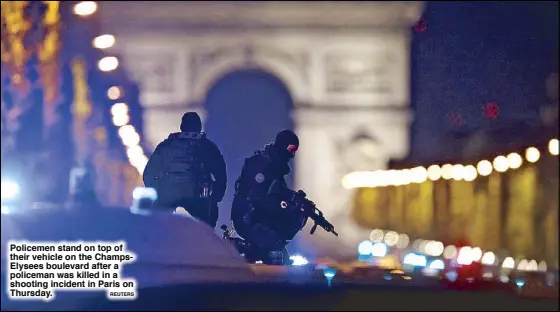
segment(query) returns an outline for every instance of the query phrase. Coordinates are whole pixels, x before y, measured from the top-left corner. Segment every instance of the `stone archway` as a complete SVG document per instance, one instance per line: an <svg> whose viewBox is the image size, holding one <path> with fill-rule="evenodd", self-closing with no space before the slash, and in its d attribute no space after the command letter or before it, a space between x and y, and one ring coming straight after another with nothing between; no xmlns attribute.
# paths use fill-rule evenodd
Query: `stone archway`
<svg viewBox="0 0 560 312"><path fill-rule="evenodd" d="M220 207L220 213L219 224L230 223L229 217L235 182L241 171L245 158L251 156L253 152L274 140L275 133L283 129L293 129L293 124L290 114L293 107L293 101L288 89L282 81L273 75L262 70L252 69L237 69L221 77L208 89L208 93L205 98L204 107L206 118L204 125L204 130L213 141L219 146L226 161L228 176L228 189Z"/></svg>
<svg viewBox="0 0 560 312"><path fill-rule="evenodd" d="M294 100L293 121L302 146L296 159L296 188L304 189L309 196L335 225L341 236L335 239L318 231L315 237L302 234L319 252L342 256L355 255L356 242L367 237L367 230L359 228L350 217L352 193L342 188L340 179L350 170L372 170L385 168L391 159L405 157L409 151L410 101L410 26L419 19L424 4L417 1L361 2L221 2L210 5L206 2L148 2L130 6L123 2L100 2L103 31L115 34L118 41L114 51L121 55L127 69L141 82L146 136L153 145L176 129L181 115L186 110L196 110L204 114L204 101L209 88L227 72L244 68L257 68L269 72L284 82ZM351 157L354 151L364 150L364 146L373 146L375 159L367 161L368 157ZM364 144L355 137L375 138L375 144ZM152 12L149 16L144 15L145 10Z"/></svg>

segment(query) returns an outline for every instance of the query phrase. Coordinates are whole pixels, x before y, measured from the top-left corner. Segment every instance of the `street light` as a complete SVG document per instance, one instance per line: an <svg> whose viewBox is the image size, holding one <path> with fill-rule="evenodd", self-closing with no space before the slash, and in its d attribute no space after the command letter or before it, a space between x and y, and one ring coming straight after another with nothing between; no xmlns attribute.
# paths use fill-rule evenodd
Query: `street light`
<svg viewBox="0 0 560 312"><path fill-rule="evenodd" d="M97 37L93 39L93 45L95 48L102 49L107 49L111 47L115 44L115 37L112 35L108 34L104 34Z"/></svg>
<svg viewBox="0 0 560 312"><path fill-rule="evenodd" d="M84 1L77 3L74 7L74 14L81 16L87 16L91 15L96 12L97 8L97 3L93 1Z"/></svg>
<svg viewBox="0 0 560 312"><path fill-rule="evenodd" d="M112 71L116 69L118 67L119 63L118 59L116 57L112 56L108 56L101 59L98 63L98 67L101 71L106 72Z"/></svg>

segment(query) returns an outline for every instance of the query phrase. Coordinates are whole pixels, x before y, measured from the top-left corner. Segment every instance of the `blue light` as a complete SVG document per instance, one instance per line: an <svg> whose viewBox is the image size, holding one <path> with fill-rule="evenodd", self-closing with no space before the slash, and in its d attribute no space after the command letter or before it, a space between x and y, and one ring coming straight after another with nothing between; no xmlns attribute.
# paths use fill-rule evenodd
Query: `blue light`
<svg viewBox="0 0 560 312"><path fill-rule="evenodd" d="M383 257L387 255L388 249L386 245L384 243L378 242L379 243L375 243L371 248L371 254L375 257Z"/></svg>
<svg viewBox="0 0 560 312"><path fill-rule="evenodd" d="M157 200L157 192L155 189L151 188L142 187L138 187L134 189L133 194L133 199L137 200L142 199L150 199L154 201Z"/></svg>
<svg viewBox="0 0 560 312"><path fill-rule="evenodd" d="M392 280L392 277L390 275L386 275L385 274L384 279L388 281L391 280Z"/></svg>
<svg viewBox="0 0 560 312"><path fill-rule="evenodd" d="M307 259L304 257L300 255L294 255L290 257L290 260L292 260L292 265L295 266L303 266L308 264L309 263Z"/></svg>
<svg viewBox="0 0 560 312"><path fill-rule="evenodd" d="M438 270L442 270L446 267L445 266L444 262L440 259L436 259L432 261L429 266L430 269Z"/></svg>
<svg viewBox="0 0 560 312"><path fill-rule="evenodd" d="M458 276L457 272L453 271L450 271L445 274L445 275L448 280L452 282L455 282L457 280Z"/></svg>
<svg viewBox="0 0 560 312"><path fill-rule="evenodd" d="M20 193L20 186L16 182L9 180L2 180L1 183L1 202L7 202L11 201L16 200Z"/></svg>
<svg viewBox="0 0 560 312"><path fill-rule="evenodd" d="M9 206L5 205L1 205L1 214L9 214L13 211L12 210Z"/></svg>
<svg viewBox="0 0 560 312"><path fill-rule="evenodd" d="M324 270L324 275L327 279L331 279L334 278L336 274L336 270L329 268L328 268Z"/></svg>
<svg viewBox="0 0 560 312"><path fill-rule="evenodd" d="M374 246L372 242L370 241L362 241L358 246L358 254L362 256L372 255L370 254L372 254L373 246Z"/></svg>
<svg viewBox="0 0 560 312"><path fill-rule="evenodd" d="M427 260L425 256L412 253L408 253L405 257L404 256L403 263L408 265L422 267L426 266L427 262Z"/></svg>
<svg viewBox="0 0 560 312"><path fill-rule="evenodd" d="M525 281L518 279L520 280L516 280L516 284L518 288L522 288L524 286L525 282Z"/></svg>

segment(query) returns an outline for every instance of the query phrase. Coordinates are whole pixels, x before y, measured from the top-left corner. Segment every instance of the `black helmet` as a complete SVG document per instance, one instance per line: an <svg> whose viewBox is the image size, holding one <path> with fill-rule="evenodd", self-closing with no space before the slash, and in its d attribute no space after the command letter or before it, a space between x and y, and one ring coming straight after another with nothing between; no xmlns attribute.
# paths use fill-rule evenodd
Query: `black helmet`
<svg viewBox="0 0 560 312"><path fill-rule="evenodd" d="M299 139L297 135L293 132L289 130L283 130L277 134L274 143L274 145L280 156L286 159L290 159L295 157L295 154L298 149L299 145Z"/></svg>
<svg viewBox="0 0 560 312"><path fill-rule="evenodd" d="M201 132L202 128L202 124L200 116L195 112L186 112L182 117L181 125L180 128L181 132Z"/></svg>

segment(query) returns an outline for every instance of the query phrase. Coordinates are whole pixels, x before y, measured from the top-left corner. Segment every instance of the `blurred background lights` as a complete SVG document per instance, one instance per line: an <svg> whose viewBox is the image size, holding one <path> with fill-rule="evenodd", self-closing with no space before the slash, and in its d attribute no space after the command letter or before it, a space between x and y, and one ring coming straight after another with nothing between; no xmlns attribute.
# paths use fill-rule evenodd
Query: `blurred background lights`
<svg viewBox="0 0 560 312"><path fill-rule="evenodd" d="M548 148L550 154L555 155L559 155L559 140L557 139L553 139L549 141Z"/></svg>
<svg viewBox="0 0 560 312"><path fill-rule="evenodd" d="M443 260L439 259L436 259L431 262L430 263L429 268L436 270L443 270L445 268L445 264L444 264Z"/></svg>
<svg viewBox="0 0 560 312"><path fill-rule="evenodd" d="M375 243L371 248L371 252L372 256L377 257L383 257L387 255L388 250L387 246L383 243Z"/></svg>
<svg viewBox="0 0 560 312"><path fill-rule="evenodd" d="M538 149L534 147L530 147L528 148L527 149L525 155L526 160L531 163L533 163L537 162L540 158L540 153Z"/></svg>
<svg viewBox="0 0 560 312"><path fill-rule="evenodd" d="M138 200L144 198L148 198L152 200L157 200L157 194L156 190L152 188L140 187L136 187L133 191L133 199Z"/></svg>
<svg viewBox="0 0 560 312"><path fill-rule="evenodd" d="M521 262L520 260L517 266L517 269L520 271L524 271L528 270L528 264L529 264L527 260L526 259L522 259Z"/></svg>
<svg viewBox="0 0 560 312"><path fill-rule="evenodd" d="M409 169L393 170L361 171L357 171L346 174L341 181L344 188L349 189L367 187L372 188L379 187L407 185L413 183L421 184L428 180L436 181L442 178L446 180L465 181L470 182L475 180L479 176L489 176L494 171L501 173L505 172L509 169L516 169L522 166L524 159L519 153L513 152L506 156L500 155L494 158L493 161L485 160L479 161L476 166L470 165L456 164L432 165L426 168L421 166ZM540 151L534 147L528 147L525 152L525 158L527 162L534 163L540 159ZM551 155L558 155L558 139L551 139L548 148Z"/></svg>
<svg viewBox="0 0 560 312"><path fill-rule="evenodd" d="M373 244L371 241L362 241L358 246L358 254L362 256L366 256L372 254Z"/></svg>
<svg viewBox="0 0 560 312"><path fill-rule="evenodd" d="M2 202L6 200L12 200L18 196L20 191L20 187L16 182L8 180L2 180L1 183L1 191L0 193Z"/></svg>
<svg viewBox="0 0 560 312"><path fill-rule="evenodd" d="M114 70L118 68L119 62L117 58L118 57L111 56L107 56L98 61L98 69L104 72L109 72Z"/></svg>
<svg viewBox="0 0 560 312"><path fill-rule="evenodd" d="M95 13L97 9L97 3L93 1L84 1L77 3L74 7L74 14L81 16L86 16L91 15Z"/></svg>
<svg viewBox="0 0 560 312"><path fill-rule="evenodd" d="M120 98L122 95L122 91L120 87L116 86L113 86L108 89L107 94L108 98L112 100L116 100Z"/></svg>
<svg viewBox="0 0 560 312"><path fill-rule="evenodd" d="M111 107L111 111L112 115L116 115L127 114L129 110L128 109L128 105L127 105L124 103L116 103Z"/></svg>
<svg viewBox="0 0 560 312"><path fill-rule="evenodd" d="M477 175L477 171L475 167L471 165L469 165L464 167L463 178L466 181L473 181L476 179Z"/></svg>
<svg viewBox="0 0 560 312"><path fill-rule="evenodd" d="M472 261L473 261L477 262L481 260L483 253L482 255L482 250L478 247L476 247L471 249L471 253Z"/></svg>
<svg viewBox="0 0 560 312"><path fill-rule="evenodd" d="M397 243L399 238L399 234L393 231L389 231L385 234L384 239L384 241L387 246L395 246Z"/></svg>
<svg viewBox="0 0 560 312"><path fill-rule="evenodd" d="M472 248L467 246L460 248L460 249L457 256L457 263L463 265L470 265L473 261L473 259Z"/></svg>
<svg viewBox="0 0 560 312"><path fill-rule="evenodd" d="M538 269L538 265L536 261L537 260L530 260L528 264L527 269L529 271L537 271Z"/></svg>
<svg viewBox="0 0 560 312"><path fill-rule="evenodd" d="M504 156L499 156L494 159L493 164L494 169L499 172L504 172L508 170L508 161L506 157Z"/></svg>
<svg viewBox="0 0 560 312"><path fill-rule="evenodd" d="M409 246L409 240L410 242L408 235L404 234L399 234L398 240L396 246L399 249L403 249Z"/></svg>
<svg viewBox="0 0 560 312"><path fill-rule="evenodd" d="M428 175L427 170L423 167L417 167L412 169L411 170L411 174L412 182L417 183L422 183L426 181L428 177Z"/></svg>
<svg viewBox="0 0 560 312"><path fill-rule="evenodd" d="M511 153L507 156L508 164L509 168L515 169L520 167L522 164L522 158L519 154L515 153Z"/></svg>
<svg viewBox="0 0 560 312"><path fill-rule="evenodd" d="M425 249L425 253L431 256L437 257L441 256L444 250L444 246L442 242L436 241L430 241L426 244Z"/></svg>
<svg viewBox="0 0 560 312"><path fill-rule="evenodd" d="M113 115L112 117L112 121L115 126L120 127L126 125L130 122L130 119L128 114L120 114L116 115Z"/></svg>
<svg viewBox="0 0 560 312"><path fill-rule="evenodd" d="M303 266L308 264L309 263L307 259L304 257L300 255L294 255L290 257L290 260L292 260L292 265L297 266Z"/></svg>
<svg viewBox="0 0 560 312"><path fill-rule="evenodd" d="M98 36L93 40L93 45L95 48L102 49L106 49L110 48L114 45L116 40L114 36L110 34L106 34Z"/></svg>
<svg viewBox="0 0 560 312"><path fill-rule="evenodd" d="M384 237L384 233L383 230L379 229L375 229L371 231L369 237L370 241L375 242L380 242L382 241Z"/></svg>
<svg viewBox="0 0 560 312"><path fill-rule="evenodd" d="M490 161L486 160L481 160L477 165L477 170L479 175L483 176L487 176L491 174L493 169L492 164Z"/></svg>
<svg viewBox="0 0 560 312"><path fill-rule="evenodd" d="M435 165L430 165L427 170L428 178L432 181L436 181L440 179L442 175L442 171L440 167L441 166Z"/></svg>
<svg viewBox="0 0 560 312"><path fill-rule="evenodd" d="M458 273L454 271L449 271L445 273L445 276L449 281L454 282L456 281L458 277Z"/></svg>
<svg viewBox="0 0 560 312"><path fill-rule="evenodd" d="M444 258L449 259L453 259L456 257L457 253L457 248L453 245L449 245L445 247L443 253Z"/></svg>
<svg viewBox="0 0 560 312"><path fill-rule="evenodd" d="M126 125L119 128L118 133L121 138L132 135L137 132L136 131L133 126L129 125Z"/></svg>
<svg viewBox="0 0 560 312"><path fill-rule="evenodd" d="M492 252L485 252L481 260L481 263L485 265L493 265L495 262L496 258L494 253Z"/></svg>
<svg viewBox="0 0 560 312"><path fill-rule="evenodd" d="M425 256L420 255L413 253L408 253L403 259L403 263L407 265L422 267L425 267L427 263L427 260Z"/></svg>
<svg viewBox="0 0 560 312"><path fill-rule="evenodd" d="M460 164L457 164L453 166L452 173L452 178L457 181L459 181L463 179L464 166Z"/></svg>
<svg viewBox="0 0 560 312"><path fill-rule="evenodd" d="M411 247L416 250L419 250L419 247L423 241L422 239L415 239L413 242Z"/></svg>
<svg viewBox="0 0 560 312"><path fill-rule="evenodd" d="M135 145L139 144L140 140L139 134L135 131L134 131L122 137L123 144L128 147L137 146Z"/></svg>
<svg viewBox="0 0 560 312"><path fill-rule="evenodd" d="M442 166L441 171L441 176L446 180L448 180L452 178L453 176L453 166L450 164L446 164Z"/></svg>
<svg viewBox="0 0 560 312"><path fill-rule="evenodd" d="M124 145L128 147L131 147L136 145L139 144L140 140L139 134L136 131L131 125L126 125L119 128L118 133L122 140Z"/></svg>
<svg viewBox="0 0 560 312"><path fill-rule="evenodd" d="M545 261L541 261L538 265L538 270L542 272L546 272L547 270L547 265Z"/></svg>
<svg viewBox="0 0 560 312"><path fill-rule="evenodd" d="M502 268L511 269L513 269L515 266L515 262L513 258L512 257L509 257L505 258L502 264Z"/></svg>

